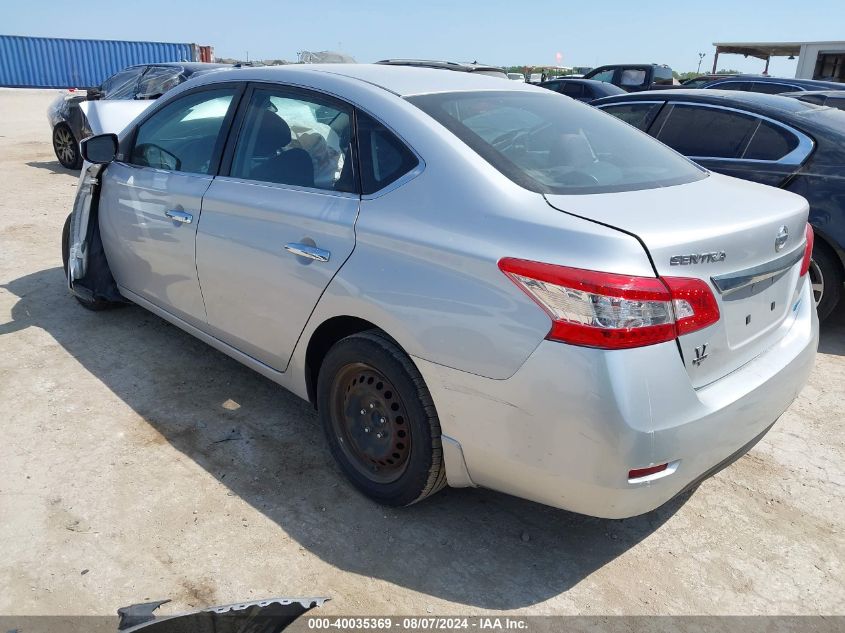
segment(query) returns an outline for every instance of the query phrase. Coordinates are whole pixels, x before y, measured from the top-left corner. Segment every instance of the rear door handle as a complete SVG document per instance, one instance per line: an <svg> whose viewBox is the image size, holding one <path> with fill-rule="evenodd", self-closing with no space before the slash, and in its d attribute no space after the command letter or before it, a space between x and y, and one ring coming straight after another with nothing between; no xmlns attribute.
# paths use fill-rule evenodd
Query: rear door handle
<svg viewBox="0 0 845 633"><path fill-rule="evenodd" d="M190 214L183 211L175 210L169 210L164 213L167 217L177 222L188 224L192 223L193 216Z"/></svg>
<svg viewBox="0 0 845 633"><path fill-rule="evenodd" d="M300 243L289 243L284 246L285 250L295 255L311 259L322 262L328 262L330 258L330 251L319 248L308 244Z"/></svg>

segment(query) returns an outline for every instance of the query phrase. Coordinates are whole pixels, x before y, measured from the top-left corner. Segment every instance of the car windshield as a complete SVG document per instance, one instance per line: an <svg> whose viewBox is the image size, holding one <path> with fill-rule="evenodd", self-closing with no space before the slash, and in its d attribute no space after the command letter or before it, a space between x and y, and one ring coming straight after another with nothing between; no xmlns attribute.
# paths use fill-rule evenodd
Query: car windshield
<svg viewBox="0 0 845 633"><path fill-rule="evenodd" d="M550 91L479 92L442 93L414 96L407 99L443 125L507 177L529 190L551 194L589 194L648 189L688 183L706 177L705 171L647 135L607 114Z"/></svg>

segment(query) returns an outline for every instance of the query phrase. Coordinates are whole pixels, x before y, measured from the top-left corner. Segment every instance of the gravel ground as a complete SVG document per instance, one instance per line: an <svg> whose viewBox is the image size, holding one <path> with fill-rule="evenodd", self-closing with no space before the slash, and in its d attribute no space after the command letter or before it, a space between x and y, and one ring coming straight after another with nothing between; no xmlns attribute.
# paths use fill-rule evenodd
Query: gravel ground
<svg viewBox="0 0 845 633"><path fill-rule="evenodd" d="M76 191L77 175L60 167L53 155L45 112L54 91L0 90L0 171L4 190L0 203L0 465L0 614L113 614L117 606L169 596L177 609L280 595L330 595L323 614L476 614L491 611L544 614L845 614L845 520L843 450L845 442L845 311L824 326L816 368L806 389L769 434L749 454L690 493L647 515L623 521L591 519L483 490L450 490L405 511L381 508L353 492L333 466L312 408L284 390L138 307L95 314L80 308L63 287L59 233Z"/></svg>

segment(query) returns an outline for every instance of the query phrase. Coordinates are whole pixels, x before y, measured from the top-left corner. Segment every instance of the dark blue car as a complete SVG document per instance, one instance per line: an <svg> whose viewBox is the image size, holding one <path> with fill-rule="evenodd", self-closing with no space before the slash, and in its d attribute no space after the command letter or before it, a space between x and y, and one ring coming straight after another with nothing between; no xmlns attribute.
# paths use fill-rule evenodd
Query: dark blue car
<svg viewBox="0 0 845 633"><path fill-rule="evenodd" d="M836 82L817 80L773 77L758 75L732 75L715 78L711 81L695 86L702 89L710 89L779 94L790 92L829 90L843 89L843 84Z"/></svg>
<svg viewBox="0 0 845 633"><path fill-rule="evenodd" d="M813 258L810 273L820 318L826 318L840 301L845 267L845 112L834 108L818 106L787 97L748 92L679 89L635 93L599 99L592 104L639 128L712 171L785 189L804 196L810 203L810 220L816 234Z"/></svg>

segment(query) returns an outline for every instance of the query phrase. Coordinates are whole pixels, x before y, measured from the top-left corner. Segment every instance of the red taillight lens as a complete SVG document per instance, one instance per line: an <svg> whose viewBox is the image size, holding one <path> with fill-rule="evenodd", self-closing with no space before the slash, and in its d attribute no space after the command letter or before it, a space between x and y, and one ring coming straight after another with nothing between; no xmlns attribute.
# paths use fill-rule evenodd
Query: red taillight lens
<svg viewBox="0 0 845 633"><path fill-rule="evenodd" d="M644 346L672 340L678 336L700 329L718 321L719 313L715 298L706 283L698 279L641 277L591 271L510 258L499 260L499 268L552 318L552 328L546 338L578 345L608 349L620 349Z"/></svg>
<svg viewBox="0 0 845 633"><path fill-rule="evenodd" d="M667 470L669 464L667 463L657 465L638 469L633 469L629 471L628 476L629 480L637 479L649 476Z"/></svg>
<svg viewBox="0 0 845 633"><path fill-rule="evenodd" d="M805 275L809 270L814 244L814 232L811 225L807 223L805 232L806 240L805 250L800 271L800 276Z"/></svg>

